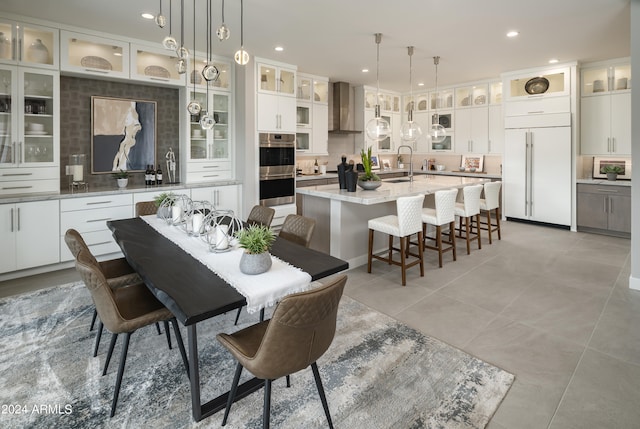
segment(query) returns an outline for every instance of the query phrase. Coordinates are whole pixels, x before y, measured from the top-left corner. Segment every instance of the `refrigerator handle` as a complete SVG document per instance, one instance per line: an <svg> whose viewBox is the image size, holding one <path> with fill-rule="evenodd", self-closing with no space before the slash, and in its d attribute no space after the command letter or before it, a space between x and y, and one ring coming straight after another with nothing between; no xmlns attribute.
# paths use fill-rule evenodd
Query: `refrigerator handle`
<svg viewBox="0 0 640 429"><path fill-rule="evenodd" d="M529 188L529 216L533 216L532 210L533 200L532 202L533 186L533 180L534 182L533 173L533 144L534 146L533 137L533 132L530 132L530 146L529 169L530 173Z"/></svg>
<svg viewBox="0 0 640 429"><path fill-rule="evenodd" d="M525 203L525 209L524 213L527 217L528 205L528 189L529 173L528 169L529 161L529 133L527 130L525 133Z"/></svg>

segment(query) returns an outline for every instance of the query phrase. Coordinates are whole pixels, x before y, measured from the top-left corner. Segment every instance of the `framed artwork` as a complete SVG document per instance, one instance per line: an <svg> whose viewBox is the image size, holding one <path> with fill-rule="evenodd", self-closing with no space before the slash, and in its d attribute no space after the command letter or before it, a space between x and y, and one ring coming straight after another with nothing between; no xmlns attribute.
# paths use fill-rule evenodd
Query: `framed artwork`
<svg viewBox="0 0 640 429"><path fill-rule="evenodd" d="M138 100L92 96L91 109L91 174L110 173L121 170L126 170L132 172L144 172L147 165L155 164L156 150L157 105L155 101Z"/></svg>
<svg viewBox="0 0 640 429"><path fill-rule="evenodd" d="M483 172L483 165L484 155L463 155L461 161L461 168L468 170L475 168L475 172Z"/></svg>
<svg viewBox="0 0 640 429"><path fill-rule="evenodd" d="M390 170L390 161L385 159L385 160L382 161L383 169L386 170Z"/></svg>
<svg viewBox="0 0 640 429"><path fill-rule="evenodd" d="M371 160L371 166L372 170L380 170L380 159L378 155L373 155L372 153Z"/></svg>
<svg viewBox="0 0 640 429"><path fill-rule="evenodd" d="M620 180L631 180L631 160L627 158L603 157L594 157L593 164L593 179L606 179L607 177L606 173L602 170L607 166L612 165L618 166L622 168L622 172L618 174L617 179Z"/></svg>

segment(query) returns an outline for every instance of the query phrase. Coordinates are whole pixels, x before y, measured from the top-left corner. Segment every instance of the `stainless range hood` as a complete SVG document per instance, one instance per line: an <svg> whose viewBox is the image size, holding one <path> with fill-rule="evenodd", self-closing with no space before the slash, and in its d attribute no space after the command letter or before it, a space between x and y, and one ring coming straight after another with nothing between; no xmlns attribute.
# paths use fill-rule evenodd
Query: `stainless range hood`
<svg viewBox="0 0 640 429"><path fill-rule="evenodd" d="M361 133L362 131L356 130L354 124L354 115L353 100L351 94L351 89L349 83L345 82L335 82L333 85L333 98L332 109L333 129L329 130L329 133L336 134L352 134Z"/></svg>

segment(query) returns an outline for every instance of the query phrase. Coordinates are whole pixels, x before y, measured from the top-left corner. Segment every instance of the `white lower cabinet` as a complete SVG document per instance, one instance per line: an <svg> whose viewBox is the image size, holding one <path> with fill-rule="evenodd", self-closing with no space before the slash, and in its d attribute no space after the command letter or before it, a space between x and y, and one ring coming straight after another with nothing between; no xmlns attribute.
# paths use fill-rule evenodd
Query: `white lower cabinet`
<svg viewBox="0 0 640 429"><path fill-rule="evenodd" d="M241 195L241 185L226 185L224 186L193 188L191 190L191 199L195 201L209 201L214 205L216 209L223 210L232 210L236 216L242 216Z"/></svg>
<svg viewBox="0 0 640 429"><path fill-rule="evenodd" d="M57 263L60 259L59 248L59 200L54 200L0 205L0 240L2 244L0 248L0 273L8 272Z"/></svg>
<svg viewBox="0 0 640 429"><path fill-rule="evenodd" d="M94 256L103 255L120 252L120 248L113 239L111 232L106 225L107 221L133 217L132 198L131 194L122 194L64 199L60 201L60 228L59 241L61 262L70 261L74 259L64 240L64 235L68 229L73 228L80 233Z"/></svg>

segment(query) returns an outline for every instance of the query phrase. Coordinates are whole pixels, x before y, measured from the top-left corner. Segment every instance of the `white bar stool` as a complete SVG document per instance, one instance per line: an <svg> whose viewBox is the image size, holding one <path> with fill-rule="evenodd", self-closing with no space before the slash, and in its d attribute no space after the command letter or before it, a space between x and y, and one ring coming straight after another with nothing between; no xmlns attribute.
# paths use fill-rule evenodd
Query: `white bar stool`
<svg viewBox="0 0 640 429"><path fill-rule="evenodd" d="M455 216L454 211L458 189L453 189L449 190L435 191L435 208L422 208L423 235L425 240L424 245L424 249L438 250L439 264L440 269L443 265L443 252L451 250L453 255L453 261L456 261L455 226ZM427 224L436 226L435 237L429 237L426 232ZM442 226L449 225L449 241L443 241L442 232ZM435 246L426 245L427 240L432 240L436 242ZM443 249L443 243L450 245Z"/></svg>
<svg viewBox="0 0 640 429"><path fill-rule="evenodd" d="M406 269L417 264L420 264L420 276L424 277L423 239L421 214L425 195L421 194L416 196L398 198L396 202L397 208L397 215L391 215L375 218L368 221L369 234L368 253L368 273L372 272L372 257L392 264L401 266L402 270L402 285L406 286ZM378 231L389 235L388 258L373 254L374 231ZM409 248L410 243L409 239L412 234L418 234L418 254L410 253ZM392 257L393 250L400 251L400 261L394 261ZM393 237L399 237L400 241L400 248L393 248ZM419 258L407 264L406 260L409 255Z"/></svg>
<svg viewBox="0 0 640 429"><path fill-rule="evenodd" d="M480 198L480 210L485 212L487 220L486 228L482 227L482 229L488 231L489 244L492 244L492 232L497 230L498 236L498 240L501 240L500 215L499 194L502 181L496 181L494 182L489 182L484 184L484 199ZM495 210L496 223L492 225L491 216L491 211Z"/></svg>
<svg viewBox="0 0 640 429"><path fill-rule="evenodd" d="M454 214L460 218L459 237L462 237L462 221L465 220L465 233L467 254L470 254L470 241L478 241L478 249L481 249L481 242L479 218L480 210L480 197L483 189L483 185L474 185L472 186L467 186L463 188L463 202L461 203L457 202L454 209ZM473 237L471 236L473 228L473 219L475 216L477 232Z"/></svg>

